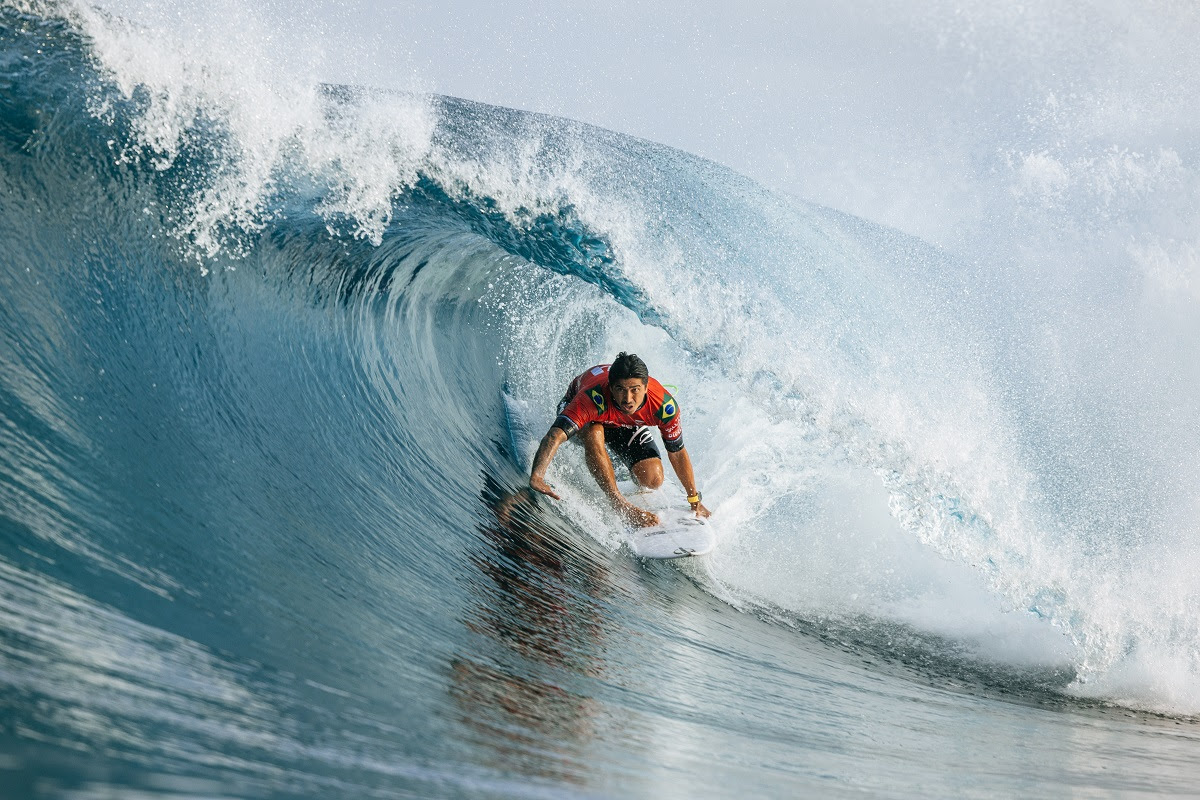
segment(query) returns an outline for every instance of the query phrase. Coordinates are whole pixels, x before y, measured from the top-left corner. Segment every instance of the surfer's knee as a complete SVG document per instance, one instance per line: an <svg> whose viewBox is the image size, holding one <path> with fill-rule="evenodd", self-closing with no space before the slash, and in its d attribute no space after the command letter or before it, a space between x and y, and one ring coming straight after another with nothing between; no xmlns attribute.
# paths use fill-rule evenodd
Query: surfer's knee
<svg viewBox="0 0 1200 800"><path fill-rule="evenodd" d="M657 458L647 458L633 464L630 470L636 482L642 487L653 490L660 488L664 480L664 472L661 459Z"/></svg>
<svg viewBox="0 0 1200 800"><path fill-rule="evenodd" d="M656 490L660 488L665 480L661 470L657 474L638 481L638 483L643 487L652 490Z"/></svg>

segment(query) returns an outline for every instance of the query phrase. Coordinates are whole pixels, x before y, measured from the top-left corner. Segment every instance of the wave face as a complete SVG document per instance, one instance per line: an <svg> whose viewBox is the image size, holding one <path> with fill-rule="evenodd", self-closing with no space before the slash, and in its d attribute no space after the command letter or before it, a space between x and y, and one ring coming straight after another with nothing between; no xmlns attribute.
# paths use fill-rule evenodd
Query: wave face
<svg viewBox="0 0 1200 800"><path fill-rule="evenodd" d="M1005 313L963 267L918 239L769 192L722 167L675 150L576 123L449 98L411 96L261 74L251 56L203 55L86 6L32 4L0 11L0 635L5 785L28 796L107 796L128 788L166 796L689 794L752 785L765 792L965 794L999 789L961 776L992 769L1020 786L1184 789L1200 703L1200 598L1189 488L1161 479L1158 456L1130 451L1131 431L1093 430L1113 462L1083 464L1055 449L1077 432L1074 409L1034 409L1021 355L989 323ZM512 441L498 392L506 383L542 429L571 376L623 349L638 352L682 401L686 438L723 544L700 565L639 565L628 556L578 453L567 447L552 470L563 503L513 501L533 441ZM1120 764L1121 784L1078 762L1102 746ZM1180 408L1196 403L1195 387L1178 387ZM1061 735L1083 719L1088 737Z"/></svg>

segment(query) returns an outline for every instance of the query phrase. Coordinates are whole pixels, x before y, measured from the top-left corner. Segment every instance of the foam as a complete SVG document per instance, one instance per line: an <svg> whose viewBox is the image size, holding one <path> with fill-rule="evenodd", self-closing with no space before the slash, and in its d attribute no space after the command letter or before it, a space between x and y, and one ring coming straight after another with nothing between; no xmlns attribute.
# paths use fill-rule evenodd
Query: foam
<svg viewBox="0 0 1200 800"><path fill-rule="evenodd" d="M191 198L174 233L194 246L199 255L211 257L236 243L238 234L260 229L265 219L278 212L271 203L297 179L314 182L323 199L318 210L330 219L351 219L353 234L378 243L390 220L395 193L415 181L417 168L428 151L436 117L425 99L415 95L362 92L349 101L333 104L320 84L321 60L315 31L298 46L279 31L271 6L255 10L235 2L139 7L136 22L81 2L56 7L87 36L96 66L120 98L136 103L132 140L121 147L123 160L141 160L161 171L172 170L184 149L215 133L221 137L206 179ZM93 99L93 113L113 119L114 95L102 94Z"/></svg>

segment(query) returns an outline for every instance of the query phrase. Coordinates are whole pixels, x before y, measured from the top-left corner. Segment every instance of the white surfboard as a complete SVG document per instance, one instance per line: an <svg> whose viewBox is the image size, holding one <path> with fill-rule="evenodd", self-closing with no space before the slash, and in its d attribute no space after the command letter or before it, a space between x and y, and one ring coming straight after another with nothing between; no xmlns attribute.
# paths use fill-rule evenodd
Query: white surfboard
<svg viewBox="0 0 1200 800"><path fill-rule="evenodd" d="M635 530L631 535L631 548L636 555L645 558L662 560L706 555L716 548L716 538L710 527L703 521L698 519L687 509L688 516L666 520L660 525L649 528Z"/></svg>
<svg viewBox="0 0 1200 800"><path fill-rule="evenodd" d="M623 492L629 500L638 506L654 512L659 516L660 524L652 527L635 529L630 534L630 546L634 553L640 557L652 559L672 559L705 555L715 549L717 542L714 530L705 520L699 519L684 501L677 499L673 502L666 489L652 492L639 491Z"/></svg>

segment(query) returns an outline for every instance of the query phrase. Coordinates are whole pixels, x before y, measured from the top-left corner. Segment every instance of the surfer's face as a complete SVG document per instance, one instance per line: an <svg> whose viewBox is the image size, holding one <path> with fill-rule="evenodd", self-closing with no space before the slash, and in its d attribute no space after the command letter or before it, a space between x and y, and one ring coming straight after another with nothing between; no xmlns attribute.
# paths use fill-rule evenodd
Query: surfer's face
<svg viewBox="0 0 1200 800"><path fill-rule="evenodd" d="M643 380L636 378L629 378L618 381L610 382L610 389L614 403L625 413L630 414L637 410L642 404L646 395L646 384Z"/></svg>

